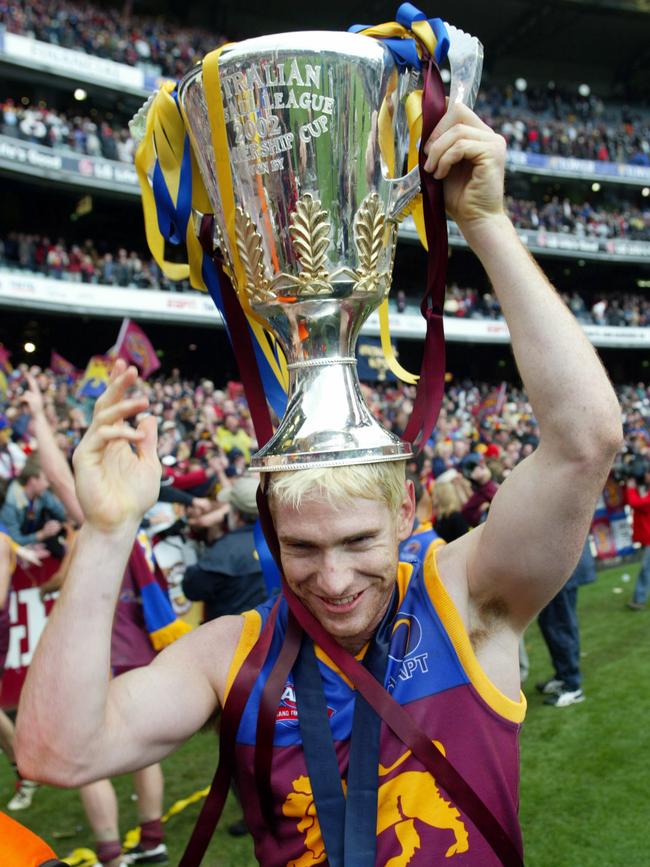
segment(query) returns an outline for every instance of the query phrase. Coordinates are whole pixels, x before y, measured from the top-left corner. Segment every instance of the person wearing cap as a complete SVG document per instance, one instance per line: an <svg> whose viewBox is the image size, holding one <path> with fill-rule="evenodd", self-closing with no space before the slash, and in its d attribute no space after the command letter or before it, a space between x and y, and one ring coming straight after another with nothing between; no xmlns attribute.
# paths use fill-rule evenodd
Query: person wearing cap
<svg viewBox="0 0 650 867"><path fill-rule="evenodd" d="M256 497L258 482L256 477L244 476L237 479L231 487L222 489L218 496L219 503L229 505L227 512L218 510L219 517L226 515L228 531L210 546L196 564L187 568L182 585L185 596L192 601L204 601L204 621L227 615L234 615L253 608L265 601L267 594L262 574L259 557L256 550L253 529L258 517Z"/></svg>
<svg viewBox="0 0 650 867"><path fill-rule="evenodd" d="M518 816L518 735L526 707L520 689L518 646L523 630L572 573L613 458L622 442L619 404L592 345L523 246L504 209L505 142L467 108L456 103L445 113L424 147L428 155L424 169L443 181L446 209L487 272L506 319L519 371L540 427L540 447L513 470L495 496L485 523L451 543L437 547L421 566L398 563L398 545L411 534L415 509L413 486L404 479L404 454L390 461L373 452L374 462L331 467L326 452L319 467L270 473L264 484L270 540L276 537L286 586L278 605L208 622L161 653L149 667L109 681L107 656L112 614L125 561L142 514L159 493L155 420L145 418L135 430L122 422L146 408L146 397L127 398L138 372L118 360L74 460L78 494L86 515L61 599L42 636L24 688L17 730L17 755L22 771L59 785L72 785L160 760L197 731L232 693L245 707L231 752L246 818L260 864L325 863L330 839L320 826L328 812L317 807L323 788L332 793L337 842L351 802L356 807L351 833L371 831L363 864L407 862L415 867L459 859L472 867L524 864ZM303 637L296 663L281 683L280 704L262 704L269 681L288 630L290 605L319 637L317 648ZM409 734L383 725L342 674L343 665L383 711L410 717ZM269 651L252 690L241 687L240 668L252 674L251 649L264 629ZM432 768L449 762L482 802L481 819L449 775L444 788ZM269 723L260 742L256 738L259 707ZM74 726L50 727L43 720L73 718ZM514 855L505 863L495 850L504 846ZM359 677L358 655L368 676Z"/></svg>

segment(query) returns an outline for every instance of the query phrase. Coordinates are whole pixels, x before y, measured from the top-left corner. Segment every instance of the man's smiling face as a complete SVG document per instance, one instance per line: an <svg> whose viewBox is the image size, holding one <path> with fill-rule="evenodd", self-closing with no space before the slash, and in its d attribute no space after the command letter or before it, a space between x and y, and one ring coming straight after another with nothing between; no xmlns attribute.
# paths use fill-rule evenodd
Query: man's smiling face
<svg viewBox="0 0 650 867"><path fill-rule="evenodd" d="M399 510L395 514L384 501L357 498L338 507L323 499L305 498L298 509L285 506L273 510L274 523L279 540L283 570L289 587L334 638L349 651L355 653L369 640L387 608L396 579L399 543L410 535L414 510L412 483L407 483Z"/></svg>

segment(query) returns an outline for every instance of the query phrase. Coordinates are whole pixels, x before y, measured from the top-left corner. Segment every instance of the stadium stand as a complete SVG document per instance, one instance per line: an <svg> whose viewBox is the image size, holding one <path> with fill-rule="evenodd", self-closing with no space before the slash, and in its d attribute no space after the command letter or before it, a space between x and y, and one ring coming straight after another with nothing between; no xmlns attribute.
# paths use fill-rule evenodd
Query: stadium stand
<svg viewBox="0 0 650 867"><path fill-rule="evenodd" d="M6 37L0 44L0 60L11 82L0 108L0 168L8 207L0 221L0 304L25 309L25 286L29 284L30 304L47 297L49 281L56 280L60 290L46 309L73 313L78 283L100 294L103 287L116 287L111 297L104 294L98 307L104 316L126 309L118 290L149 289L146 318L169 322L169 309L158 293L190 288L168 282L146 251L136 176L131 163L134 146L126 124L160 73L179 75L207 50L225 39L201 26L174 25L167 19L134 15L132 10L67 3L0 2L0 17ZM477 26L486 32L488 67L476 110L504 134L509 144L508 208L531 251L542 258L561 293L597 343L599 329L626 328L626 335L615 337L621 349L646 345L634 330L644 326L648 315L644 292L650 255L650 170L647 166L649 112L639 91L626 93L601 77L592 88L577 85L577 75L565 82L542 80L534 62L521 62L521 78L500 74L501 57L489 64L491 23L482 19ZM454 326L448 328L448 340L491 342L488 325L470 334L465 324L500 321L500 312L483 277L478 275L456 227L450 224L449 290L444 312ZM422 333L415 306L421 290L422 255L412 243L414 230L406 221L395 265L392 315L400 314L395 334L401 351L414 355L408 341L418 341ZM29 73L12 51L11 37L27 40L36 60ZM124 86L121 77L127 66L141 77ZM94 58L112 62L109 73L92 68ZM198 310L194 321L208 324L209 305ZM222 17L224 32L234 25L226 9ZM39 50L46 44L49 52L41 65ZM72 97L72 88L83 90L83 98ZM214 26L215 17L202 16Z"/></svg>

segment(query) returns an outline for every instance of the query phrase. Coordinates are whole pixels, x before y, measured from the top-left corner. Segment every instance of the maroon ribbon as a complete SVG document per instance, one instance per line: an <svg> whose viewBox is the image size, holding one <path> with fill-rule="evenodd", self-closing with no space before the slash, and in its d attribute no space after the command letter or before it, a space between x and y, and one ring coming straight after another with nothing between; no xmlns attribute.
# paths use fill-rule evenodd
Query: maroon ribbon
<svg viewBox="0 0 650 867"><path fill-rule="evenodd" d="M279 655L263 688L258 714L254 761L254 770L261 813L270 832L274 833L275 821L274 801L271 786L271 778L275 724L282 693L286 685L288 677L300 651L302 630L290 612L284 641Z"/></svg>
<svg viewBox="0 0 650 867"><path fill-rule="evenodd" d="M199 240L204 251L213 261L217 269L223 305L223 311L229 331L231 343L245 392L258 445L262 447L272 436L274 432L262 381L255 359L255 354L247 320L231 281L223 269L223 264L215 254L212 240L214 219L213 215L205 214L202 218L199 233Z"/></svg>
<svg viewBox="0 0 650 867"><path fill-rule="evenodd" d="M435 179L431 173L423 171L427 157L423 149L433 130L446 111L445 91L438 68L430 58L424 80L422 103L423 126L419 154L419 162L423 203L424 219L428 249L426 290L420 308L427 325L420 376L413 409L401 439L411 443L418 452L426 444L435 426L444 394L445 352L443 317L448 251L448 241L446 215L442 182Z"/></svg>
<svg viewBox="0 0 650 867"><path fill-rule="evenodd" d="M279 598L271 610L257 641L246 658L235 678L223 709L220 726L219 751L219 762L209 793L204 803L184 853L178 867L198 867L205 853L221 815L228 793L235 763L236 736L242 716L252 690L267 657L272 640L280 603Z"/></svg>

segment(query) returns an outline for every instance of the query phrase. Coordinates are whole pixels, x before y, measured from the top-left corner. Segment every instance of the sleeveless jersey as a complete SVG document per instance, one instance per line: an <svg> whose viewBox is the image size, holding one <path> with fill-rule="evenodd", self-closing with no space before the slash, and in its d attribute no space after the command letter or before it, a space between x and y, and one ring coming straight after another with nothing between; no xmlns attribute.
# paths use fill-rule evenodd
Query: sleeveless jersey
<svg viewBox="0 0 650 867"><path fill-rule="evenodd" d="M384 686L444 751L448 759L485 802L521 850L522 846L518 818L518 732L525 713L525 697L516 702L503 695L489 680L478 663L460 617L438 576L434 549L424 562L398 564L399 609L395 617ZM286 684L276 716L271 782L277 824L272 836L261 815L254 777L255 734L260 695L281 647L287 623L287 604L282 601L268 658L250 696L237 736L236 778L247 824L253 835L257 860L264 867L309 867L327 862L303 752L292 677ZM499 867L500 862L467 816L461 813L400 740L382 723L378 781L377 864L464 867ZM323 682L331 728L342 780L346 779L355 691L330 659L317 647L318 662ZM268 615L272 601L247 614L228 678L228 690Z"/></svg>

